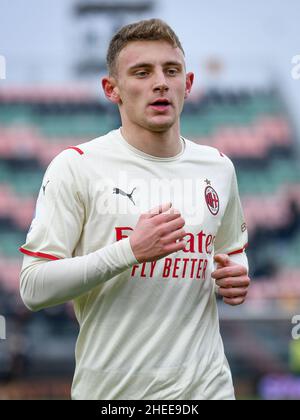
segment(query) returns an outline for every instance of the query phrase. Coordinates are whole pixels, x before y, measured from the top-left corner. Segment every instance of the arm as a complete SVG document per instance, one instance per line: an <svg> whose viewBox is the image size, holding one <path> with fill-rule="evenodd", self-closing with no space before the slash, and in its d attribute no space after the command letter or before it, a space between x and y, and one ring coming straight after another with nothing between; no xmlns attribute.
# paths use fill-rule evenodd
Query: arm
<svg viewBox="0 0 300 420"><path fill-rule="evenodd" d="M250 279L248 276L248 262L245 250L247 245L248 237L242 209L239 197L237 182L235 172L232 164L232 169L231 188L228 203L219 229L216 237L215 256L214 260L217 264L217 269L212 273L212 277L216 280L216 288L218 293L222 296L225 303L233 306L242 304L245 301L250 283Z"/></svg>
<svg viewBox="0 0 300 420"><path fill-rule="evenodd" d="M45 260L25 256L21 276L20 290L22 299L27 307L34 311L47 307L64 303L88 292L95 287L111 279L132 266L141 262L156 260L185 248L185 244L183 240L185 233L183 229L184 221L181 217L180 213L175 210L169 213L170 205L166 205L152 210L140 216L139 220L131 236L116 243L106 246L99 250L82 257L68 258L56 261L45 262Z"/></svg>
<svg viewBox="0 0 300 420"><path fill-rule="evenodd" d="M52 306L64 303L90 291L91 289L121 273L138 262L133 254L128 237L116 243L107 246L97 251L81 257L69 258L48 262L42 259L38 259L33 257L25 256L20 278L20 291L24 304L31 310L36 311L46 307Z"/></svg>

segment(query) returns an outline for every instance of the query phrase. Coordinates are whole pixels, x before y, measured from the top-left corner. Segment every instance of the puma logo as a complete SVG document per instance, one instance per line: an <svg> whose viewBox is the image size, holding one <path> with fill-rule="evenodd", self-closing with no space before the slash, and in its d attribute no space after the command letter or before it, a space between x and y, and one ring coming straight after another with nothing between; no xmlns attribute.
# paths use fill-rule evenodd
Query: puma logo
<svg viewBox="0 0 300 420"><path fill-rule="evenodd" d="M113 190L113 194L118 194L128 197L134 205L136 205L132 197L133 195L133 193L136 189L136 187L135 187L130 194L129 194L118 188L114 188Z"/></svg>

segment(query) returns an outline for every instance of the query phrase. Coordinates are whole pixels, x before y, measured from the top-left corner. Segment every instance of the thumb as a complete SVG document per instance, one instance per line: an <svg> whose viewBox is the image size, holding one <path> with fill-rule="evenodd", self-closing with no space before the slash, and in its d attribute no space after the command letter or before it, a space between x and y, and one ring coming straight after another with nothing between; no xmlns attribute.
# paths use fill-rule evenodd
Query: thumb
<svg viewBox="0 0 300 420"><path fill-rule="evenodd" d="M217 268L229 266L231 265L231 261L228 255L226 254L219 254L214 257L214 261L218 264L219 267Z"/></svg>

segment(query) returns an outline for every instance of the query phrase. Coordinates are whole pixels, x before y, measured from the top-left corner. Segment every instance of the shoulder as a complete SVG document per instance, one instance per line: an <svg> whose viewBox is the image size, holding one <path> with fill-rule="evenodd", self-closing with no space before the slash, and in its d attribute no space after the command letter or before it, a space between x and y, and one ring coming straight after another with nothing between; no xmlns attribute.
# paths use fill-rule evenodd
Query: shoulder
<svg viewBox="0 0 300 420"><path fill-rule="evenodd" d="M187 155L194 160L199 161L199 163L210 165L217 169L228 171L230 173L234 172L234 166L230 158L224 154L219 150L213 147L196 143L196 142L184 138L187 147L188 153Z"/></svg>
<svg viewBox="0 0 300 420"><path fill-rule="evenodd" d="M93 139L87 142L75 145L71 145L66 148L62 153L66 156L72 157L76 156L80 156L82 160L86 160L90 158L98 152L102 152L106 149L110 149L113 145L113 141L115 137L115 132L111 130L111 132Z"/></svg>
<svg viewBox="0 0 300 420"><path fill-rule="evenodd" d="M52 160L50 164L48 169L54 167L57 169L68 169L70 170L75 169L80 171L84 169L85 166L89 164L89 162L107 149L111 148L111 145L113 136L113 132L108 133L108 134L98 137L86 142L79 144L72 144L68 146Z"/></svg>

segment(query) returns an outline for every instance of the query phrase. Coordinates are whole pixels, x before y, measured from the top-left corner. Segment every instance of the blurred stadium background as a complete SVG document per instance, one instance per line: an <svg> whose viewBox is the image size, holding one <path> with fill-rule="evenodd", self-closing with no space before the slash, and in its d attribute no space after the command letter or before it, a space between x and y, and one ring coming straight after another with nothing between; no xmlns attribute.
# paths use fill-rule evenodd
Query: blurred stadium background
<svg viewBox="0 0 300 420"><path fill-rule="evenodd" d="M120 123L117 111L106 102L100 92L100 76L105 70L105 53L110 36L119 27L128 22L155 16L165 19L177 32L186 50L188 67L197 74L198 84L183 113L182 134L198 143L214 146L232 158L236 167L242 200L250 236L248 254L253 282L247 303L239 308L228 307L219 302L222 335L233 374L238 398L252 399L300 399L300 340L292 339L292 318L300 313L300 169L299 149L300 135L300 80L292 77L292 57L300 53L297 19L300 15L300 2L270 0L264 5L257 0L241 5L234 1L133 1L71 0L44 2L43 7L35 0L9 2L5 0L0 5L0 55L6 59L6 78L0 81L0 314L6 318L6 340L0 340L0 399L69 399L74 362L74 348L77 330L71 304L49 309L33 314L26 310L19 297L18 284L22 258L17 249L23 243L34 213L35 203L45 169L53 157L68 146L82 143L118 127Z"/></svg>

